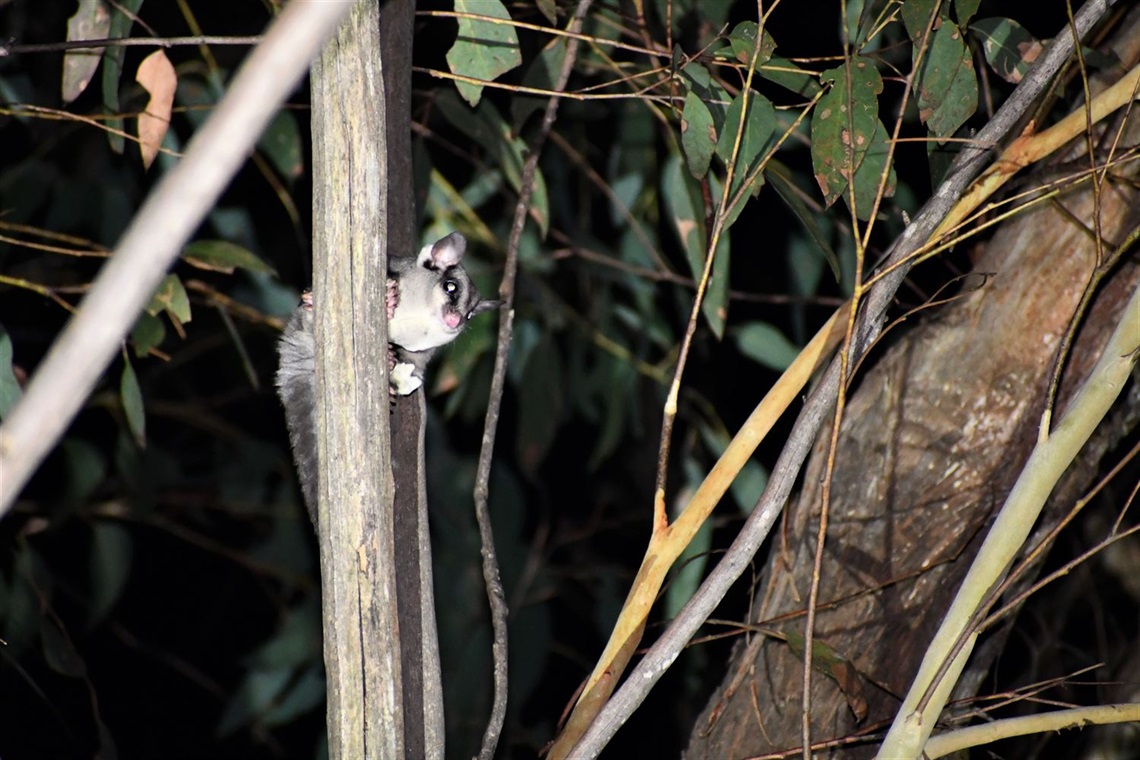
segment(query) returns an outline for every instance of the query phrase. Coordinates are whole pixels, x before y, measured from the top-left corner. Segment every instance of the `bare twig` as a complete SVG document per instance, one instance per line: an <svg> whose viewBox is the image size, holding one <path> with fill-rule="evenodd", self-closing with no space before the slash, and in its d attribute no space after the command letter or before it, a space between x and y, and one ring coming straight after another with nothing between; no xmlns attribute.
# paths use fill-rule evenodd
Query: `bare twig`
<svg viewBox="0 0 1140 760"><path fill-rule="evenodd" d="M855 317L867 286L864 280L865 256L878 211L886 193L895 152L915 76L929 51L930 39L939 8L937 3L933 5L910 72L905 79L902 100L888 146L887 156L864 233L859 235L859 218L856 200L854 166L850 167L851 173L847 179L848 201L856 253L853 289L845 336L840 348L841 380L838 386L820 503L820 515L817 530L804 631L801 707L802 754L805 760L811 759L811 687L813 674L814 632L825 546L830 514L832 481L847 398L846 389L848 381L853 375L852 367L858 367L862 357L853 362L850 349L855 327ZM849 73L845 78L847 103L853 103L852 78ZM850 50L846 40L844 47L845 67L851 69ZM848 129L854 134L853 108L848 108Z"/></svg>
<svg viewBox="0 0 1140 760"><path fill-rule="evenodd" d="M252 52L213 115L192 140L184 158L159 184L135 218L81 306L40 365L25 394L0 429L0 515L7 511L27 480L86 399L163 275L254 145L263 128L308 69L309 63L351 5L347 3L290 3L273 24L261 44Z"/></svg>
<svg viewBox="0 0 1140 760"><path fill-rule="evenodd" d="M519 194L508 243L504 274L499 291L503 304L494 369L474 490L475 509L482 547L483 573L491 612L494 695L492 708L478 757L482 760L493 760L506 715L508 678L508 610L504 596L495 549L488 504L489 480L495 439L505 383L506 367L513 327L513 304L518 264L518 253L532 195L537 164L544 144L553 126L561 98L552 95L547 103L540 129L531 146L523 171ZM565 89L575 62L579 40L575 35L567 39L566 53L554 89L558 93ZM574 15L568 25L568 30L577 35L593 0L580 0Z"/></svg>
<svg viewBox="0 0 1140 760"><path fill-rule="evenodd" d="M256 46L264 39L261 35L249 36L217 36L201 35L197 36L161 38L155 37L90 39L64 42L32 44L16 44L0 45L0 58L13 55L88 49L100 49L106 47L156 47L169 48L177 46L204 45L235 45Z"/></svg>

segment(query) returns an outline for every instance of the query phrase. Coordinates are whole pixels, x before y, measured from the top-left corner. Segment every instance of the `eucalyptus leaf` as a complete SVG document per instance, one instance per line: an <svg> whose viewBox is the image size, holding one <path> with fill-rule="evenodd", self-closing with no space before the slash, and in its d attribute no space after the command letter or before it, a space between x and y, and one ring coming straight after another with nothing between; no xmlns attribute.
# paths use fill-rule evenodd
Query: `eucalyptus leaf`
<svg viewBox="0 0 1140 760"><path fill-rule="evenodd" d="M174 274L167 274L161 282L146 309L147 313L154 315L164 311L179 325L191 321L191 314L188 296L178 276Z"/></svg>
<svg viewBox="0 0 1140 760"><path fill-rule="evenodd" d="M699 587L708 563L708 553L712 546L712 526L710 521L706 520L694 535L675 563L676 570L673 574L664 593L664 614L667 619L674 617L696 592ZM676 498L676 505L681 506L689 502L689 498L703 479L705 473L702 467L690 457L685 457L683 466L686 474L687 488ZM679 510L674 510L673 519L678 516Z"/></svg>
<svg viewBox="0 0 1140 760"><path fill-rule="evenodd" d="M800 350L785 337L775 326L763 321L753 321L735 328L730 333L741 353L745 356L777 372L783 372L798 355Z"/></svg>
<svg viewBox="0 0 1140 760"><path fill-rule="evenodd" d="M111 14L104 0L86 0L77 4L77 8L74 15L68 19L67 30L67 42L77 42L108 38L111 25ZM62 98L63 103L70 103L86 89L98 66L103 49L80 49L66 50L63 55Z"/></svg>
<svg viewBox="0 0 1140 760"><path fill-rule="evenodd" d="M40 629L41 639L41 644L45 662L51 669L62 675L74 678L85 678L87 674L86 664L66 632L59 626L63 625L55 618L45 619Z"/></svg>
<svg viewBox="0 0 1140 760"><path fill-rule="evenodd" d="M831 268L837 282L840 278L840 265L837 256L829 242L829 237L820 224L821 216L810 210L792 181L787 167L777 162L770 162L767 174L768 179L778 196L794 214Z"/></svg>
<svg viewBox="0 0 1140 760"><path fill-rule="evenodd" d="M982 18L970 23L970 30L981 43L984 57L990 67L999 77L1013 84L1019 83L1043 51L1043 45L1023 27L1011 18Z"/></svg>
<svg viewBox="0 0 1140 760"><path fill-rule="evenodd" d="M759 71L762 77L806 98L812 98L820 91L821 87L815 75L804 70L790 60L773 55Z"/></svg>
<svg viewBox="0 0 1140 760"><path fill-rule="evenodd" d="M919 117L941 143L951 136L976 111L978 103L978 84L971 53L964 40L964 34L951 20L942 17L935 31L931 42L919 65L914 85L918 100Z"/></svg>
<svg viewBox="0 0 1140 760"><path fill-rule="evenodd" d="M267 157L280 176L291 183L304 173L303 150L302 139L296 117L290 110L283 108L277 112L258 140L258 150Z"/></svg>
<svg viewBox="0 0 1140 760"><path fill-rule="evenodd" d="M535 477L552 444L559 424L564 400L561 381L563 376L561 356L557 346L550 336L545 336L531 352L519 391L519 424L516 452L520 467L529 477Z"/></svg>
<svg viewBox="0 0 1140 760"><path fill-rule="evenodd" d="M181 259L200 269L232 274L237 267L254 272L276 274L274 269L251 251L244 247L224 240L199 240L189 243L183 250Z"/></svg>
<svg viewBox="0 0 1140 760"><path fill-rule="evenodd" d="M4 420L21 396L22 392L14 371L13 357L14 353L10 337L4 328L0 325L0 420Z"/></svg>
<svg viewBox="0 0 1140 760"><path fill-rule="evenodd" d="M832 87L821 99L812 116L811 135L812 160L816 179L828 207L841 196L851 204L851 199L846 193L850 179L855 181L854 198L858 218L865 220L869 218L879 186L885 176L884 198L893 194L896 180L894 169L888 162L890 155L887 132L878 117L878 95L883 89L882 79L870 58L854 57L849 65L829 70L822 75L823 81L832 81Z"/></svg>
<svg viewBox="0 0 1140 760"><path fill-rule="evenodd" d="M460 17L458 35L456 41L446 56L450 70L455 74L476 79L491 81L520 65L522 60L517 35L513 25L468 17ZM510 15L500 0L453 0L456 12L510 21ZM473 106L478 105L483 89L483 85L456 80L456 88L465 100Z"/></svg>
<svg viewBox="0 0 1140 760"><path fill-rule="evenodd" d="M123 153L125 144L123 119L116 115L122 112L120 105L119 90L123 62L127 48L120 45L113 45L103 49L102 64L102 90L104 111L109 115L105 122L107 139L112 150L119 154ZM120 0L111 7L111 17L108 38L127 38L144 0Z"/></svg>
<svg viewBox="0 0 1140 760"><path fill-rule="evenodd" d="M133 540L130 534L122 525L108 521L97 521L92 525L93 537L90 560L91 607L88 619L90 626L103 620L122 594L132 568Z"/></svg>
<svg viewBox="0 0 1140 760"><path fill-rule="evenodd" d="M702 276L705 265L707 248L705 219L701 193L694 180L681 167L681 159L672 153L665 163L661 178L662 190L673 222L673 226L684 248L693 278L698 281ZM728 236L723 234L717 248L709 283L702 305L702 313L715 335L719 338L723 335L727 315L729 259Z"/></svg>
<svg viewBox="0 0 1140 760"><path fill-rule="evenodd" d="M146 441L145 428L145 414L140 386L135 372L129 360L125 360L120 383L120 398L124 414L130 431L137 444L141 447L145 446Z"/></svg>
<svg viewBox="0 0 1140 760"><path fill-rule="evenodd" d="M71 504L80 505L87 503L97 489L105 480L107 465L105 453L91 443L83 439L68 436L63 442L61 448L65 464L66 480L64 491L66 501Z"/></svg>
<svg viewBox="0 0 1140 760"><path fill-rule="evenodd" d="M135 356L139 358L148 355L151 350L158 347L165 338L165 326L160 318L144 310L136 322L130 337L131 342Z"/></svg>
<svg viewBox="0 0 1140 760"><path fill-rule="evenodd" d="M681 120L681 140L688 168L693 177L699 179L707 174L713 153L717 145L717 132L710 110L695 92L691 90L687 93Z"/></svg>

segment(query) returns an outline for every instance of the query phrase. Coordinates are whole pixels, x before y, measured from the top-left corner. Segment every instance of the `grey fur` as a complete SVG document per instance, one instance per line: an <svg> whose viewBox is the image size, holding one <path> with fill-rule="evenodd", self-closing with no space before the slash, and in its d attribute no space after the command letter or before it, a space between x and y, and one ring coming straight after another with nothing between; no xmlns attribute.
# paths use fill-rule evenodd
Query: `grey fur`
<svg viewBox="0 0 1140 760"><path fill-rule="evenodd" d="M313 524L317 525L316 507L318 478L317 466L316 403L314 318L311 294L306 292L302 297L302 301L289 318L278 345L279 367L276 378L278 393L285 411L286 420L304 500Z"/></svg>
<svg viewBox="0 0 1140 760"><path fill-rule="evenodd" d="M417 256L400 257L389 261L388 301L389 339L395 359L390 365L391 391L394 395L408 395L422 386L424 370L435 350L455 339L474 315L500 307L500 302L483 300L461 263L467 243L460 233L453 233L420 250ZM279 396L283 405L304 499L313 523L317 525L317 456L314 317L312 295L306 291L287 323L279 343L279 367L276 379Z"/></svg>

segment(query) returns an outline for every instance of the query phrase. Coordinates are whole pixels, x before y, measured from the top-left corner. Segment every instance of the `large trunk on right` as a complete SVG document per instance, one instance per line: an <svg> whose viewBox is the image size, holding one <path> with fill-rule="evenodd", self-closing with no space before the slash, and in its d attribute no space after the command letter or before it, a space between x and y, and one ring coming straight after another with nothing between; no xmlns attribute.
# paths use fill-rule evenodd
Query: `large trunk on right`
<svg viewBox="0 0 1140 760"><path fill-rule="evenodd" d="M844 415L831 483L830 512L815 629L815 638L852 664L859 675L843 683L820 672L819 655L812 681L812 743L885 730L987 529L987 522L1002 504L1036 440L1058 347L1098 262L1093 219L1098 219L1106 253L1140 222L1136 160L1111 168L1096 206L1088 180L1005 222L975 258L974 275L965 279L959 298L931 313L892 345L856 382ZM797 750L801 743L802 653L782 638L750 633L735 649L728 672L695 725L687 754L692 758L738 758ZM751 623L802 638L831 428L824 428L807 468L802 494L789 508L757 589ZM1052 419L1060 419L1070 394L1085 379L1140 277L1134 255L1116 267L1098 291L1076 337ZM1054 493L1035 535L1055 525L1096 477L1103 456L1136 424L1138 397L1133 391L1099 430ZM998 631L979 647L954 697L973 697L1006 639ZM1123 24L1115 50L1125 71L1135 63L1140 45L1140 13L1134 11ZM1116 145L1135 146L1140 136L1140 119L1133 109ZM1097 131L1098 163L1118 135L1119 120ZM1064 175L1087 169L1089 162L1080 146L1064 155ZM830 750L837 755L870 755L874 748L845 744Z"/></svg>

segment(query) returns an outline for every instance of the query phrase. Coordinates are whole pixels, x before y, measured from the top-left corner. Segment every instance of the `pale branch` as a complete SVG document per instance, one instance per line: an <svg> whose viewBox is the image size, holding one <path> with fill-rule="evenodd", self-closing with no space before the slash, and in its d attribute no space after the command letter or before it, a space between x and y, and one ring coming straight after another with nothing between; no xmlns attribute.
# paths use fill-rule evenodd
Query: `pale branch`
<svg viewBox="0 0 1140 760"><path fill-rule="evenodd" d="M930 738L924 747L923 756L932 760L1003 739L1032 734L1042 734L1070 729L1083 729L1091 725L1106 725L1128 722L1140 722L1140 703L1123 703L1056 710L1042 713L992 721L982 724L948 731Z"/></svg>

